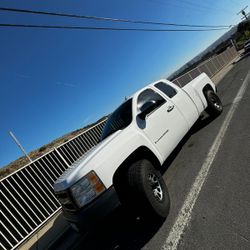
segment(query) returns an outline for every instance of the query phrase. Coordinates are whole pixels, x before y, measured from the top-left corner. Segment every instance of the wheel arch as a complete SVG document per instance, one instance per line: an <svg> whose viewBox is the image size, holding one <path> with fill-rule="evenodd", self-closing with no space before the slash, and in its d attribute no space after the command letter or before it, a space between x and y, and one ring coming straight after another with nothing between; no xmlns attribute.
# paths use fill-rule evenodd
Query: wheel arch
<svg viewBox="0 0 250 250"><path fill-rule="evenodd" d="M209 90L210 90L216 93L217 91L216 87L215 89L208 83L203 87L202 91L204 95L205 96L206 96L206 92Z"/></svg>
<svg viewBox="0 0 250 250"><path fill-rule="evenodd" d="M127 157L122 164L118 167L113 176L113 183L116 190L119 191L116 189L121 189L117 186L125 186L126 188L126 181L127 171L130 165L136 161L144 159L146 159L150 161L156 169L159 169L161 166L161 164L159 160L151 150L145 146L140 146L142 147L137 148L134 152Z"/></svg>

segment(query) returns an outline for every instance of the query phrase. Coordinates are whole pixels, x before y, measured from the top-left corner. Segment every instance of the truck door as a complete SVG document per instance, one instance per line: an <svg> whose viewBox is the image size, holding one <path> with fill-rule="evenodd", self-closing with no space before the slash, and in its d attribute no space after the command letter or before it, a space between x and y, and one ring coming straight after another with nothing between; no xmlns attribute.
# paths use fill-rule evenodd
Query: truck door
<svg viewBox="0 0 250 250"><path fill-rule="evenodd" d="M139 95L137 99L137 122L139 127L142 131L149 139L153 143L164 159L170 154L184 136L188 130L188 124L179 111L171 101L166 99L151 88L147 88L142 92ZM144 118L141 114L148 109L144 108L151 105L152 107Z"/></svg>
<svg viewBox="0 0 250 250"><path fill-rule="evenodd" d="M172 87L171 85L164 82L159 82L154 85L158 90L159 90L170 100L174 103L179 111L183 116L186 120L189 126L190 129L192 126L198 118L199 116L199 111L196 106L193 100L181 89L176 86L176 88Z"/></svg>

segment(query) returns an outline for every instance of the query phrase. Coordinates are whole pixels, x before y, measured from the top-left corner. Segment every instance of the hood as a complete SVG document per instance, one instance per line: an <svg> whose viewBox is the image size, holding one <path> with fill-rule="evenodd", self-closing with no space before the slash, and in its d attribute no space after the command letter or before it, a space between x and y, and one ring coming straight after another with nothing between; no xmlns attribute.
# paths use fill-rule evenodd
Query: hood
<svg viewBox="0 0 250 250"><path fill-rule="evenodd" d="M100 142L100 143L93 147L77 160L58 178L54 184L54 190L55 192L59 192L64 190L68 188L73 184L72 181L74 181L74 183L80 179L85 175L78 176L77 180L76 179L77 173L79 169L80 168L84 168L87 163L100 152L105 147L119 135L122 131L123 130L119 130L112 134L104 140Z"/></svg>

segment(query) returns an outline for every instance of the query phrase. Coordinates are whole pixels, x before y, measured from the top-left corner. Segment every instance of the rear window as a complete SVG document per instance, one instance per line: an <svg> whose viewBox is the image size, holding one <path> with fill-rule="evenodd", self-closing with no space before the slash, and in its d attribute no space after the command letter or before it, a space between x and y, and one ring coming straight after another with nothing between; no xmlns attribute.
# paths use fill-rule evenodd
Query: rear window
<svg viewBox="0 0 250 250"><path fill-rule="evenodd" d="M156 89L157 88L170 98L174 97L175 96L177 92L174 88L167 84L163 82L159 82L155 84Z"/></svg>

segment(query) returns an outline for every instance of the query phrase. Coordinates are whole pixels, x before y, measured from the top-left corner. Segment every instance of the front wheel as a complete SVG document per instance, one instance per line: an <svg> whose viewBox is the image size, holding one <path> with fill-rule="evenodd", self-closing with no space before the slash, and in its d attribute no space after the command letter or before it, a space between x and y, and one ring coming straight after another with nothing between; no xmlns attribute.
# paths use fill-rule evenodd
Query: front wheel
<svg viewBox="0 0 250 250"><path fill-rule="evenodd" d="M159 171L155 169L150 161L144 159L136 162L131 165L128 171L128 180L130 195L130 201L134 207L140 214L145 215L153 215L159 218L166 218L169 212L170 202L168 191L165 183Z"/></svg>
<svg viewBox="0 0 250 250"><path fill-rule="evenodd" d="M211 116L217 116L221 114L223 110L223 106L221 101L219 97L218 97L214 91L210 90L209 90L205 93L205 97L207 101L208 107L207 105L206 112Z"/></svg>

